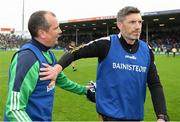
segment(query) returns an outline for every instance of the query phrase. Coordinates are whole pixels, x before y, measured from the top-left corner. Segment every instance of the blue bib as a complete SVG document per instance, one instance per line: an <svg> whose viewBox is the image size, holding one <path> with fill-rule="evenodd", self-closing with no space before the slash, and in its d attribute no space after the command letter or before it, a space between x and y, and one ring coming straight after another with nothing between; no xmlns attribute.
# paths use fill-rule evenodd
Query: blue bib
<svg viewBox="0 0 180 122"><path fill-rule="evenodd" d="M40 79L39 79L35 88L33 92L30 96L28 102L26 111L30 117L33 121L51 121L52 119L52 112L54 97L54 91L55 93L54 87L50 88L48 88L48 84L50 83L50 80L41 81ZM41 66L39 67L44 67L41 64L44 63L48 63L47 61L40 50L35 46L30 43L26 43L21 49L22 50L29 49L35 54L38 59L39 60ZM51 65L53 66L56 62L54 54L50 51L51 59L52 57L53 63Z"/></svg>
<svg viewBox="0 0 180 122"><path fill-rule="evenodd" d="M148 47L146 43L140 40L139 41L139 46L137 52L133 54L126 52L123 48L117 35L111 35L111 44L110 49L107 56L103 61L98 64L97 71L97 77L96 81L97 85L96 95L96 102L97 112L107 116L119 119L123 119L142 120L144 115L144 104L146 92L146 88L147 74L149 68L150 62L149 48Z"/></svg>

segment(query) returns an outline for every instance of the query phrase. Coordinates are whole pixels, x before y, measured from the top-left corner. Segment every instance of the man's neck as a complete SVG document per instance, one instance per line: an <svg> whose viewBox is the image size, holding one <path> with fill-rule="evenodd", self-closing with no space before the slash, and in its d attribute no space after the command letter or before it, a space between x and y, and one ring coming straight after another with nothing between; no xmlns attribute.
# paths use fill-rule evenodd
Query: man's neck
<svg viewBox="0 0 180 122"><path fill-rule="evenodd" d="M40 50L45 51L47 51L51 48L46 46L43 44L43 43L36 38L33 38L33 42L32 43L37 46Z"/></svg>
<svg viewBox="0 0 180 122"><path fill-rule="evenodd" d="M135 40L131 40L124 37L123 37L125 40L127 44L134 45L134 43L137 41Z"/></svg>
<svg viewBox="0 0 180 122"><path fill-rule="evenodd" d="M38 37L34 37L35 40L38 41L38 42L46 47L48 47L46 43L39 38Z"/></svg>
<svg viewBox="0 0 180 122"><path fill-rule="evenodd" d="M119 32L118 37L123 39L126 43L130 45L135 45L133 44L137 41L135 40L130 40L126 38L120 33ZM121 38L121 36L122 36L122 37Z"/></svg>

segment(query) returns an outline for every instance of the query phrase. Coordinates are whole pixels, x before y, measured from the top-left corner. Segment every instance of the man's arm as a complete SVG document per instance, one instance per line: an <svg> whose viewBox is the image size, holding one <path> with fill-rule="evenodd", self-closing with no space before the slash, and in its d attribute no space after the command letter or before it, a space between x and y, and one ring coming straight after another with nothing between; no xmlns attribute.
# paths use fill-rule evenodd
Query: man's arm
<svg viewBox="0 0 180 122"><path fill-rule="evenodd" d="M81 85L73 81L72 81L66 77L66 76L62 71L58 76L56 81L56 85L60 87L65 90L78 94L83 95L81 94L86 94L87 92L87 87L83 85Z"/></svg>
<svg viewBox="0 0 180 122"><path fill-rule="evenodd" d="M26 108L28 101L29 96L33 91L36 85L36 83L38 78L38 74L37 72L39 68L39 62L37 61L31 56L29 55L33 52L28 51L22 52L21 52L17 55L14 58L11 64L10 69L8 96L6 107L6 116L9 121L32 121L26 112Z"/></svg>
<svg viewBox="0 0 180 122"><path fill-rule="evenodd" d="M43 64L45 68L43 68L39 69L43 72L40 72L40 76L45 76L40 79L42 80L46 80L50 79L54 80L56 79L59 72L60 72L68 66L75 60L77 60L83 58L98 57L99 61L99 62L103 60L107 55L110 47L110 37L104 37L90 42L84 45L82 45L76 48L70 52L65 53L60 59L58 62L53 68L46 64Z"/></svg>
<svg viewBox="0 0 180 122"><path fill-rule="evenodd" d="M162 119L163 116L165 116L166 118L167 114L166 105L165 98L162 86L160 82L156 67L155 63L154 62L154 55L152 51L153 50L150 50L150 54L151 58L150 66L148 74L148 82L147 80L148 86L150 91L153 104L156 115L158 119Z"/></svg>

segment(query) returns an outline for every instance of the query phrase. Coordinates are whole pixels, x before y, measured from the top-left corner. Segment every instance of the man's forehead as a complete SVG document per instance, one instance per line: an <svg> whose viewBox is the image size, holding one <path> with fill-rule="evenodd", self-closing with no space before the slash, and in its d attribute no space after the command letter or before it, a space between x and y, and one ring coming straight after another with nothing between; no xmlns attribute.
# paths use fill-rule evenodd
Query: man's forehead
<svg viewBox="0 0 180 122"><path fill-rule="evenodd" d="M131 13L133 14L128 14L130 15L125 16L124 20L142 20L141 14L137 13Z"/></svg>

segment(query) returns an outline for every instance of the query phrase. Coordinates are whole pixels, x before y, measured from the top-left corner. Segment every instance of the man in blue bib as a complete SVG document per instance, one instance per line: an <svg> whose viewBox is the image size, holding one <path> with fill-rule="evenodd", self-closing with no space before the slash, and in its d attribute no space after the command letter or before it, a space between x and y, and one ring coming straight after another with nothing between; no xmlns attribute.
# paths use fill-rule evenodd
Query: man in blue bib
<svg viewBox="0 0 180 122"><path fill-rule="evenodd" d="M160 82L156 67L154 63L154 55L151 49L146 42L139 39L141 33L142 23L143 21L140 12L136 7L128 6L123 8L118 12L117 17L117 26L120 32L116 34L94 40L76 50L73 51L62 56L57 65L52 68L45 68L48 72L40 74L43 76L47 76L43 79L52 79L56 78L56 74L64 69L73 61L81 58L98 57L98 62L96 82L96 108L97 112L101 115L103 121L139 121L143 120L144 116L144 105L146 93L146 85L148 85L151 95L153 104L158 121L168 121L165 99L161 83Z"/></svg>
<svg viewBox="0 0 180 122"><path fill-rule="evenodd" d="M63 72L56 74L59 76L55 79L56 83L50 84L51 80L41 80L41 77L39 77L40 68L43 67L42 63L48 64L53 67L56 63L55 55L50 50L56 43L58 38L62 32L60 28L59 29L59 24L55 14L49 11L38 11L33 13L30 18L28 24L28 28L32 38L29 42L22 46L20 50L14 54L11 63L9 71L8 94L7 102L5 112L5 116L4 121L17 121L21 122L40 121L52 121L52 113L54 97L55 89L55 85L69 91L73 92L77 94L86 94L87 90L86 87L76 83L67 78Z"/></svg>

